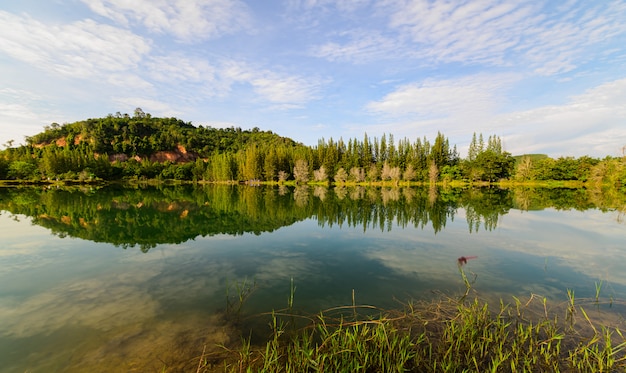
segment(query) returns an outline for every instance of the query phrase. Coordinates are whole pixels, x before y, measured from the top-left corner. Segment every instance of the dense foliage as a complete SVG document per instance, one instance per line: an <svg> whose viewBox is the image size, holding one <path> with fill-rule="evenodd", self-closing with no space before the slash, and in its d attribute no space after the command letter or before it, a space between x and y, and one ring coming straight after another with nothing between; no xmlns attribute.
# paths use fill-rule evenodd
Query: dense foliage
<svg viewBox="0 0 626 373"><path fill-rule="evenodd" d="M395 140L391 134L372 139L366 133L362 139L321 139L316 146L310 147L267 131L255 129L198 127L175 118L155 118L138 108L133 116L119 114L61 125L54 123L39 134L27 138L27 144L16 148L8 147L0 153L0 180L72 180L167 179L216 182L225 181L294 181L298 183L317 182L323 183L406 182L449 182L454 181L479 182L551 180L602 183L620 188L626 186L626 158L608 157L601 160L585 156L579 158L565 157L554 159L542 155L513 156L502 148L500 138L494 135L485 140L482 134L473 136L466 159L461 158L455 146L440 132L432 142L425 138Z"/></svg>

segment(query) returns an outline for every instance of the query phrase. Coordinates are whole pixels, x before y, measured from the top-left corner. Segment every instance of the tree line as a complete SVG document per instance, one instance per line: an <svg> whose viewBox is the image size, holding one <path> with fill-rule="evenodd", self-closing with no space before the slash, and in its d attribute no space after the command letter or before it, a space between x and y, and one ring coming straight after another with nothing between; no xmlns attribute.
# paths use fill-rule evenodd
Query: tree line
<svg viewBox="0 0 626 373"><path fill-rule="evenodd" d="M406 137L396 141L391 133L372 138L365 134L362 139L319 139L317 146L306 146L271 132L257 129L199 127L175 118L155 118L138 108L132 116L118 113L106 117L61 125L54 123L39 134L27 138L26 144L15 148L8 146L0 154L0 179L27 180L99 180L150 179L219 182L266 182L327 183L420 182L427 183L461 181L470 182L494 182L505 180L524 182L539 180L574 181L608 184L620 188L626 186L626 158L620 157L593 158L586 156L578 158L570 157L550 158L544 155L527 155L514 157L503 149L501 139L495 135L487 137L474 133L466 157L462 158L457 150L441 132L431 141L425 137L412 140ZM177 160L163 160L154 157L160 152L182 152L186 156Z"/></svg>

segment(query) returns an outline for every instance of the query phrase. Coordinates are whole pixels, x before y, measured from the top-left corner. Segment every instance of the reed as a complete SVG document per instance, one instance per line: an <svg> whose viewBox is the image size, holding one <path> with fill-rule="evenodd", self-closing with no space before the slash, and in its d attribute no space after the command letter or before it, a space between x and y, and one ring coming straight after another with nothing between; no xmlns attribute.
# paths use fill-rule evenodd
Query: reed
<svg viewBox="0 0 626 373"><path fill-rule="evenodd" d="M242 280L226 284L226 315L239 319L241 312L243 306L247 300L257 288L257 284L256 280L250 281L247 277ZM232 292L234 289L234 295Z"/></svg>
<svg viewBox="0 0 626 373"><path fill-rule="evenodd" d="M602 287L603 282L601 279L599 282L595 282L595 288L596 290L595 295L595 299L597 303L599 300L600 295Z"/></svg>
<svg viewBox="0 0 626 373"><path fill-rule="evenodd" d="M567 289L567 300L552 306L545 297L532 294L526 299L513 296L510 304L501 299L497 304L490 304L477 296L469 297L473 284L459 265L460 274L466 289L459 297L444 297L429 301L410 301L396 309L388 310L369 305L358 304L353 289L350 305L330 308L313 315L300 314L295 307L295 283L290 279L289 295L286 308L255 316L267 319L267 341L253 345L252 333L242 338L239 346L221 346L221 353L208 353L205 346L197 363L196 373L225 372L443 372L604 372L626 371L626 340L621 329L615 325L596 325L583 305L590 307L599 314L601 306L613 307L615 299L603 303L600 297L602 282L596 283L595 299L577 299L573 289ZM227 296L238 319L241 307L257 285L245 279L228 287L236 290L236 296Z"/></svg>
<svg viewBox="0 0 626 373"><path fill-rule="evenodd" d="M426 302L411 302L396 310L384 310L368 305L359 305L353 300L351 305L332 308L310 316L289 314L286 309L267 314L270 336L264 346L250 347L250 339L244 339L240 351L227 357L220 371L235 372L460 372L468 371L495 372L547 371L554 372L603 372L624 371L626 367L626 339L619 328L596 326L570 289L567 302L563 306L567 311L565 321L550 312L546 298L533 295L525 302L516 297L511 305L502 301L494 308L478 298L468 299L466 295L459 299L447 298ZM289 327L294 316L307 324L295 330ZM580 313L587 322L575 324L573 319ZM592 304L596 301L591 299L587 304Z"/></svg>

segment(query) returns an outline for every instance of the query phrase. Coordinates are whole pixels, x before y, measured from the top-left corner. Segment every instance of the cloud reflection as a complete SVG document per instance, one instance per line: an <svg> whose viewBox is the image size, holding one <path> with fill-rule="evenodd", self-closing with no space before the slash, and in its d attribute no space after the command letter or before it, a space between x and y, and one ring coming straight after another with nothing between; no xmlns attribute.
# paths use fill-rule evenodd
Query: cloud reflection
<svg viewBox="0 0 626 373"><path fill-rule="evenodd" d="M0 307L0 319L3 325L2 335L12 337L27 337L39 334L49 334L68 326L77 326L91 328L102 331L109 331L122 325L140 322L152 318L158 313L159 303L138 286L134 286L125 281L121 281L114 276L98 279L87 279L74 283L67 283L50 289L19 302L3 303Z"/></svg>

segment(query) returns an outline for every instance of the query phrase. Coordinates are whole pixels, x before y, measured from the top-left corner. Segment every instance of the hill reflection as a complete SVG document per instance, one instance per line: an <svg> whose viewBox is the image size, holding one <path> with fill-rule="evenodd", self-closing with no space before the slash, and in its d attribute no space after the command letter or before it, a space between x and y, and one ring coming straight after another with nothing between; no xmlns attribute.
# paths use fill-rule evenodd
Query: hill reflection
<svg viewBox="0 0 626 373"><path fill-rule="evenodd" d="M345 187L326 188L321 186L279 187L256 187L232 185L215 185L185 186L131 187L111 186L98 189L80 188L0 188L0 210L30 217L33 223L46 228L59 237L69 236L97 242L107 242L124 248L138 246L145 252L159 244L174 244L184 242L199 236L257 234L269 232L305 219L316 219L321 226L345 225L370 229L391 230L393 226L413 226L438 232L445 228L447 222L453 220L458 209L464 209L469 231L475 232L481 229L492 230L496 228L499 218L511 209L535 210L550 207L561 209L618 209L626 204L623 196L578 189L515 189L483 188L465 189Z"/></svg>

